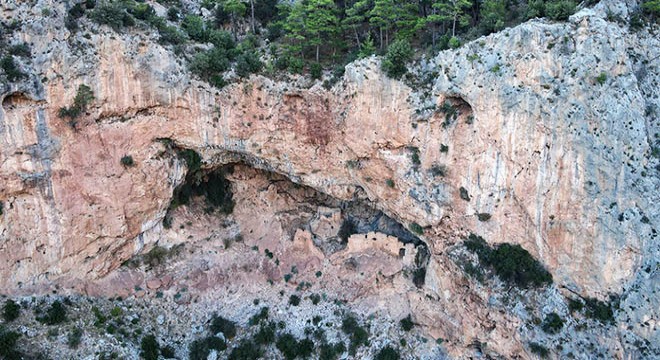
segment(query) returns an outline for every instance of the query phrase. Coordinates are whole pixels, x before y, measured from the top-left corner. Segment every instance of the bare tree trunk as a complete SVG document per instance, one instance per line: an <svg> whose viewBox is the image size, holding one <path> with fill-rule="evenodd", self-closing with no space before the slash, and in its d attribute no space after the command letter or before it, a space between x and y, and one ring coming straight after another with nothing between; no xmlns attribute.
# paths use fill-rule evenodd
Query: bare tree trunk
<svg viewBox="0 0 660 360"><path fill-rule="evenodd" d="M256 33L255 20L255 15L254 0L250 0L251 10L251 25L253 33L253 34Z"/></svg>
<svg viewBox="0 0 660 360"><path fill-rule="evenodd" d="M380 43L379 41L380 50L383 50L383 29L384 28L380 27Z"/></svg>
<svg viewBox="0 0 660 360"><path fill-rule="evenodd" d="M360 48L361 45L358 32L357 33L357 29L358 28L354 27L354 31L355 35L358 48Z"/></svg>
<svg viewBox="0 0 660 360"><path fill-rule="evenodd" d="M319 53L320 45L317 44L316 49L316 61L318 64L319 60Z"/></svg>
<svg viewBox="0 0 660 360"><path fill-rule="evenodd" d="M452 37L455 37L455 31L457 18L457 14L455 14L453 19L452 32Z"/></svg>

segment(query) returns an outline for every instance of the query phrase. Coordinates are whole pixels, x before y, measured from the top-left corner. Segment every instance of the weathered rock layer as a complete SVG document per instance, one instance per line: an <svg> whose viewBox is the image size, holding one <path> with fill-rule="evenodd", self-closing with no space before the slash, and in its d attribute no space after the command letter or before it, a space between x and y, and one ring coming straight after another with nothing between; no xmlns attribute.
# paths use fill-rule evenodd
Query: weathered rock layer
<svg viewBox="0 0 660 360"><path fill-rule="evenodd" d="M0 288L9 293L45 292L55 286L80 290L80 283L98 280L162 235L162 223L176 186L184 179L186 165L167 151L162 139L201 153L205 169L237 161L278 173L340 200L363 199L404 224L419 223L432 254L425 291L449 304L458 296L445 290L454 288L458 269L445 255L445 249L473 231L491 242L519 243L549 268L557 283L583 295L604 298L608 293L622 293L633 285L649 290L657 287L658 246L654 224L660 223L657 160L651 156L658 132L660 42L654 35L606 21L604 5L575 14L568 23L552 24L536 20L422 61L406 83L386 78L374 58L348 65L344 78L329 91L318 83L308 87L258 76L219 91L190 78L176 57L143 34L109 34L105 29L86 38L63 31L61 16L43 23L15 9L3 15L24 19L19 38L32 44L34 59L23 66L33 74L27 81L3 87L0 120L0 199L5 207L0 218ZM57 116L58 109L71 104L79 84L90 85L96 98L86 115L73 127ZM452 333L443 314L420 309L420 314L444 324L435 330L438 336ZM137 165L124 167L119 159L130 154ZM657 322L657 295L648 310ZM653 267L653 274L640 277L637 269ZM645 336L657 336L658 330L640 329ZM489 221L479 222L477 214L490 214ZM449 318L455 319L460 310L450 310Z"/></svg>

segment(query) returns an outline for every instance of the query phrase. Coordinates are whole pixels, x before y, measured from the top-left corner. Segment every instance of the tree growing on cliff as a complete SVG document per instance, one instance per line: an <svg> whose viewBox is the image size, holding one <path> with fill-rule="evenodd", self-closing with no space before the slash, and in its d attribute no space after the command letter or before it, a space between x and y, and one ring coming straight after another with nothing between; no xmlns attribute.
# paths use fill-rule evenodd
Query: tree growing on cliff
<svg viewBox="0 0 660 360"><path fill-rule="evenodd" d="M410 43L406 40L397 40L389 46L386 56L382 62L382 68L389 77L397 79L404 75L407 71L407 63L412 59L413 51Z"/></svg>
<svg viewBox="0 0 660 360"><path fill-rule="evenodd" d="M485 0L481 6L480 14L481 16L481 21L484 31L488 33L498 31L504 28L505 24L506 16L506 4L504 0Z"/></svg>
<svg viewBox="0 0 660 360"><path fill-rule="evenodd" d="M305 26L307 34L307 38L310 44L315 47L315 54L316 62L319 63L320 53L320 46L324 43L328 43L338 32L338 19L336 15L335 3L331 0L308 0L305 12Z"/></svg>
<svg viewBox="0 0 660 360"><path fill-rule="evenodd" d="M452 22L452 37L456 36L457 23L460 26L466 26L470 20L470 16L466 13L472 6L472 0L438 0L433 3L432 7L437 9L437 13L440 19L446 19Z"/></svg>
<svg viewBox="0 0 660 360"><path fill-rule="evenodd" d="M87 111L89 105L94 101L95 97L90 87L84 84L80 84L78 88L74 101L73 105L69 107L63 107L59 109L58 114L60 118L68 117L74 126L75 124L72 122L82 114Z"/></svg>

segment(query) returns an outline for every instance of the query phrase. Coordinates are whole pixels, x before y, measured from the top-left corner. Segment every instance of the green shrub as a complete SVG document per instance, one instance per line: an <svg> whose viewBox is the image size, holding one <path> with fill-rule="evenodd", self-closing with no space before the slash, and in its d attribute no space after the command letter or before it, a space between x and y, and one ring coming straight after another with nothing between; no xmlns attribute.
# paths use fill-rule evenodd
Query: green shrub
<svg viewBox="0 0 660 360"><path fill-rule="evenodd" d="M267 324L262 324L257 332L254 337L255 342L260 345L269 345L275 341L275 335L276 325L274 322L270 322Z"/></svg>
<svg viewBox="0 0 660 360"><path fill-rule="evenodd" d="M320 346L319 351L319 360L335 360L339 358L346 350L346 348L343 342L337 342L339 343L331 344L325 343Z"/></svg>
<svg viewBox="0 0 660 360"><path fill-rule="evenodd" d="M229 355L228 360L252 360L262 358L263 354L260 348L253 342L249 340L242 340L240 344L233 349Z"/></svg>
<svg viewBox="0 0 660 360"><path fill-rule="evenodd" d="M568 299L568 305L569 311L574 312L578 311L576 312L582 311L583 307L584 309L584 304L581 300L577 299Z"/></svg>
<svg viewBox="0 0 660 360"><path fill-rule="evenodd" d="M321 299L321 296L318 294L311 294L309 297L312 303L312 304L316 305L320 303Z"/></svg>
<svg viewBox="0 0 660 360"><path fill-rule="evenodd" d="M214 335L220 332L228 339L233 339L236 335L236 323L230 320L226 319L221 316L214 314L211 320L210 330Z"/></svg>
<svg viewBox="0 0 660 360"><path fill-rule="evenodd" d="M133 157L130 155L126 155L122 157L120 161L123 166L128 167L133 167L135 164Z"/></svg>
<svg viewBox="0 0 660 360"><path fill-rule="evenodd" d="M29 45L26 43L23 43L11 46L9 50L10 54L16 56L29 58L31 55L31 51Z"/></svg>
<svg viewBox="0 0 660 360"><path fill-rule="evenodd" d="M412 60L413 52L412 48L407 40L397 40L390 45L386 55L382 62L382 68L389 77L397 79L407 73L407 63Z"/></svg>
<svg viewBox="0 0 660 360"><path fill-rule="evenodd" d="M289 300L289 304L293 306L297 306L299 305L301 300L300 297L294 294L290 296Z"/></svg>
<svg viewBox="0 0 660 360"><path fill-rule="evenodd" d="M552 312L545 317L541 326L543 331L547 333L554 334L558 333L562 328L565 322L561 318L557 313Z"/></svg>
<svg viewBox="0 0 660 360"><path fill-rule="evenodd" d="M185 43L186 39L185 35L176 27L172 26L165 25L158 29L160 37L160 41L162 44L179 45Z"/></svg>
<svg viewBox="0 0 660 360"><path fill-rule="evenodd" d="M210 336L203 339L198 339L192 342L189 346L189 360L207 360L208 356L212 350L221 351L225 350L227 346L224 340L216 336Z"/></svg>
<svg viewBox="0 0 660 360"><path fill-rule="evenodd" d="M552 283L552 277L537 260L532 257L530 253L519 245L505 244L499 244L490 257L489 261L496 273L502 280L510 283L514 283L518 286L523 288L532 286L537 287Z"/></svg>
<svg viewBox="0 0 660 360"><path fill-rule="evenodd" d="M607 75L605 72L601 72L595 79L598 84L603 85L607 80Z"/></svg>
<svg viewBox="0 0 660 360"><path fill-rule="evenodd" d="M230 68L230 55L224 48L216 48L196 54L193 58L189 66L191 71L202 79L219 88L223 88L226 83L222 74Z"/></svg>
<svg viewBox="0 0 660 360"><path fill-rule="evenodd" d="M408 316L400 320L400 324L402 329L407 332L411 330L414 326L415 325L413 321L412 320L410 313Z"/></svg>
<svg viewBox="0 0 660 360"><path fill-rule="evenodd" d="M16 349L16 345L18 340L21 336L21 334L13 331L9 331L4 329L5 328L0 327L0 358L11 360L19 360L23 358L20 352Z"/></svg>
<svg viewBox="0 0 660 360"><path fill-rule="evenodd" d="M287 62L288 64L288 69L290 73L295 74L302 74L303 72L304 66L304 62L302 59L294 57L290 57Z"/></svg>
<svg viewBox="0 0 660 360"><path fill-rule="evenodd" d="M149 22L153 21L154 18L157 17L156 13L154 9L151 5L144 3L136 3L130 10L130 12L136 19Z"/></svg>
<svg viewBox="0 0 660 360"><path fill-rule="evenodd" d="M424 234L424 230L422 226L415 222L414 222L409 225L409 229L414 233L419 235L423 235Z"/></svg>
<svg viewBox="0 0 660 360"><path fill-rule="evenodd" d="M192 15L186 15L181 24L182 29L184 29L190 38L198 42L205 42L209 40L209 35L207 31L206 26L203 20L200 16Z"/></svg>
<svg viewBox="0 0 660 360"><path fill-rule="evenodd" d="M375 360L398 360L400 359L400 355L399 351L395 349L388 345L380 350L376 355L374 359Z"/></svg>
<svg viewBox="0 0 660 360"><path fill-rule="evenodd" d="M5 302L5 303L3 307L3 318L5 322L11 322L17 319L20 315L20 305L11 299L10 299ZM1 210L0 213L1 215Z"/></svg>
<svg viewBox="0 0 660 360"><path fill-rule="evenodd" d="M297 340L294 336L289 333L286 333L279 336L276 343L276 348L281 352L285 359L290 360L295 359L298 355L299 346Z"/></svg>
<svg viewBox="0 0 660 360"><path fill-rule="evenodd" d="M267 307L262 307L259 312L251 317L249 321L249 325L253 326L258 324L269 319L269 308Z"/></svg>
<svg viewBox="0 0 660 360"><path fill-rule="evenodd" d="M313 341L310 339L306 338L298 342L298 357L305 359L309 358L313 354L315 349L315 345Z"/></svg>
<svg viewBox="0 0 660 360"><path fill-rule="evenodd" d="M54 325L62 323L67 321L67 312L65 307L59 300L55 300L51 305L44 316L37 317L37 320L48 325Z"/></svg>
<svg viewBox="0 0 660 360"><path fill-rule="evenodd" d="M69 333L67 337L67 344L70 348L75 349L80 345L83 333L82 329L78 327L74 327Z"/></svg>
<svg viewBox="0 0 660 360"><path fill-rule="evenodd" d="M459 190L459 194L460 198L466 201L470 201L471 199L467 189L464 187L460 187Z"/></svg>
<svg viewBox="0 0 660 360"><path fill-rule="evenodd" d="M567 20L569 16L573 14L575 11L576 6L575 2L568 0L556 0L545 3L545 15L549 18L553 20L563 21Z"/></svg>
<svg viewBox="0 0 660 360"><path fill-rule="evenodd" d="M249 50L239 55L236 60L236 73L239 77L244 78L249 76L250 74L257 73L262 69L263 65L257 53L251 50Z"/></svg>
<svg viewBox="0 0 660 360"><path fill-rule="evenodd" d="M98 24L110 26L114 31L119 31L123 28L135 25L135 21L131 15L126 11L126 7L121 2L108 2L97 7L91 12L89 17Z"/></svg>
<svg viewBox="0 0 660 360"><path fill-rule="evenodd" d="M456 37L451 37L448 42L448 46L453 49L455 49L461 46L461 41Z"/></svg>
<svg viewBox="0 0 660 360"><path fill-rule="evenodd" d="M410 153L411 159L411 161L413 165L413 167L417 167L421 165L420 154L419 148L412 146L407 147L407 148Z"/></svg>
<svg viewBox="0 0 660 360"><path fill-rule="evenodd" d="M68 117L72 122L83 113L86 111L89 105L95 98L91 88L86 85L82 84L79 86L72 106L60 108L58 114L60 118Z"/></svg>
<svg viewBox="0 0 660 360"><path fill-rule="evenodd" d="M602 301L594 298L585 298L585 315L590 318L597 320L605 324L614 322L614 313L611 304Z"/></svg>
<svg viewBox="0 0 660 360"><path fill-rule="evenodd" d="M649 15L653 17L660 17L660 0L645 0L641 5L642 10L644 13Z"/></svg>
<svg viewBox="0 0 660 360"><path fill-rule="evenodd" d="M158 360L158 356L160 352L160 348L157 340L153 334L149 334L142 338L140 348L141 348L140 357L146 360Z"/></svg>
<svg viewBox="0 0 660 360"><path fill-rule="evenodd" d="M467 240L463 241L466 248L477 255L481 264L485 266L490 266L501 280L515 285L522 288L543 286L552 283L552 275L535 259L524 249L518 245L513 245L505 243L499 245L494 249L489 246L482 237L472 234L471 233Z"/></svg>
<svg viewBox="0 0 660 360"><path fill-rule="evenodd" d="M541 358L545 358L549 355L549 351L546 347L541 344L534 342L530 342L529 345L531 352L541 357Z"/></svg>
<svg viewBox="0 0 660 360"><path fill-rule="evenodd" d="M322 69L323 71L321 64L315 62L310 65L310 74L312 78L313 79L318 80L316 79L321 79L322 75Z"/></svg>
<svg viewBox="0 0 660 360"><path fill-rule="evenodd" d="M7 55L0 60L0 66L3 70L7 78L10 82L14 82L28 76L22 72L18 67L15 62L12 56Z"/></svg>
<svg viewBox="0 0 660 360"><path fill-rule="evenodd" d="M360 326L357 320L351 315L347 315L342 321L342 328L343 332L349 335L350 342L349 349L349 353L354 356L358 348L364 345L368 345L369 334L367 330Z"/></svg>
<svg viewBox="0 0 660 360"><path fill-rule="evenodd" d="M167 19L170 21L175 22L179 21L180 17L180 12L179 8L175 7L170 7L167 12Z"/></svg>
<svg viewBox="0 0 660 360"><path fill-rule="evenodd" d="M478 220L482 222L484 222L490 220L491 216L491 214L487 213L478 213L477 216Z"/></svg>
<svg viewBox="0 0 660 360"><path fill-rule="evenodd" d="M395 184L393 180L391 179L387 179L385 182L388 187L393 188L394 188Z"/></svg>
<svg viewBox="0 0 660 360"><path fill-rule="evenodd" d="M172 359L176 358L176 356L175 351L173 347L169 345L166 345L160 349L161 351L161 355L166 359Z"/></svg>

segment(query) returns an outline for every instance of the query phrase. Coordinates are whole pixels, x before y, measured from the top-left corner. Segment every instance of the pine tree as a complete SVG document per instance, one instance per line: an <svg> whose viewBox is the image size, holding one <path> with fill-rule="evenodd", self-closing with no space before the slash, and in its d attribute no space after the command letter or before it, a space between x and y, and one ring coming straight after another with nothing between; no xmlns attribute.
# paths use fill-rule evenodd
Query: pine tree
<svg viewBox="0 0 660 360"><path fill-rule="evenodd" d="M441 21L450 20L452 23L452 37L455 37L456 33L456 25L457 23L462 26L466 26L469 22L470 18L466 12L472 5L472 0L438 0L440 1L435 1L432 7L438 10L438 14L437 12L438 17Z"/></svg>
<svg viewBox="0 0 660 360"><path fill-rule="evenodd" d="M425 23L419 15L419 6L417 2L405 1L398 1L395 7L395 23L397 32L396 34L397 38L401 38L410 39L418 30L422 28Z"/></svg>
<svg viewBox="0 0 660 360"><path fill-rule="evenodd" d="M319 62L320 52L320 45L325 41L329 40L333 35L337 33L338 19L336 15L336 10L334 1L330 0L308 0L305 10L305 26L310 44L316 46L316 61Z"/></svg>
<svg viewBox="0 0 660 360"><path fill-rule="evenodd" d="M304 59L303 42L305 38L304 34L305 30L305 11L304 7L300 1L297 1L292 4L283 3L278 6L279 12L286 15L281 25L285 35L286 43L287 41L286 47L288 50L289 54L294 54L299 53L302 60Z"/></svg>
<svg viewBox="0 0 660 360"><path fill-rule="evenodd" d="M389 32L397 16L395 6L393 0L375 0L373 9L369 13L369 21L370 25L378 28L380 36L380 49L382 50L389 42Z"/></svg>
<svg viewBox="0 0 660 360"><path fill-rule="evenodd" d="M498 31L504 28L506 16L506 7L505 0L485 0L481 8L480 12L481 18L481 22L485 30L490 33L491 32Z"/></svg>
<svg viewBox="0 0 660 360"><path fill-rule="evenodd" d="M346 9L345 13L346 17L343 19L343 24L347 27L352 29L354 34L357 46L361 48L361 43L358 29L359 30L363 27L367 17L367 15L371 9L369 0L358 0L351 6Z"/></svg>
<svg viewBox="0 0 660 360"><path fill-rule="evenodd" d="M237 38L238 26L238 19L245 15L246 9L246 4L239 0L224 0L223 7L224 11L230 14L230 16L232 27L232 32L235 38Z"/></svg>

